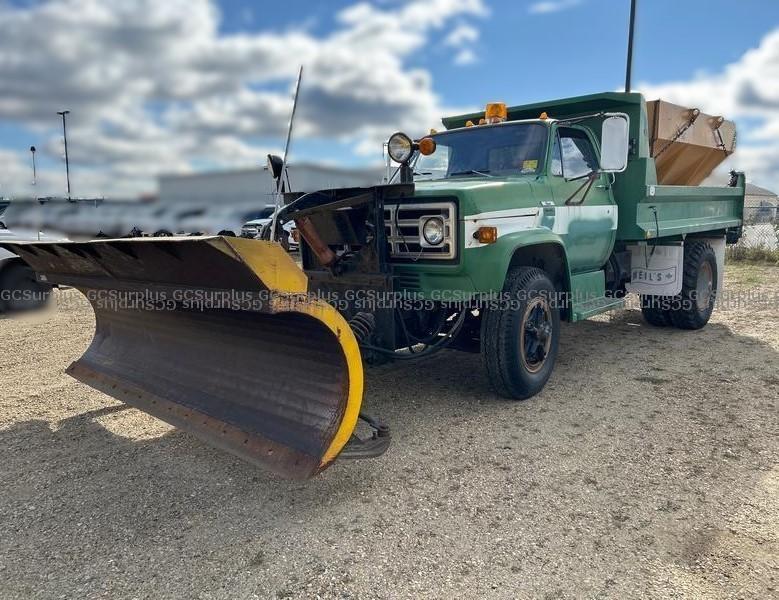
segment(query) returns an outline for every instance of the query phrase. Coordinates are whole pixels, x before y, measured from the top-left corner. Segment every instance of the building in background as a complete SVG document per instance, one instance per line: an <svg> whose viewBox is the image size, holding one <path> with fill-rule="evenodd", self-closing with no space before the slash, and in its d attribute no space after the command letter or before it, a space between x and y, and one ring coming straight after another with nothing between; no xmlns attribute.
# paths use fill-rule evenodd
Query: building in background
<svg viewBox="0 0 779 600"><path fill-rule="evenodd" d="M746 222L774 222L777 218L777 209L779 205L779 199L777 194L764 188L751 184L746 185L744 218Z"/></svg>
<svg viewBox="0 0 779 600"><path fill-rule="evenodd" d="M253 213L273 204L275 185L267 168L244 169L158 176L158 192L131 201L109 198L97 205L90 203L69 203L64 199L55 200L41 204L32 198L14 200L5 215L9 227L54 231L80 238L93 237L100 232L110 236L122 236L136 228L148 233L160 233L193 232L216 233L222 230L236 231ZM326 188L370 186L381 183L384 170L380 168L345 169L336 167L311 164L296 164L289 167L290 190L295 191L313 191Z"/></svg>
<svg viewBox="0 0 779 600"><path fill-rule="evenodd" d="M158 194L160 203L184 202L189 204L206 205L243 205L257 203L262 206L274 203L273 194L275 184L267 168L248 169L175 175L161 175L158 179ZM370 186L380 183L384 173L382 168L345 169L335 167L311 164L295 164L288 167L291 191L306 192L330 188Z"/></svg>

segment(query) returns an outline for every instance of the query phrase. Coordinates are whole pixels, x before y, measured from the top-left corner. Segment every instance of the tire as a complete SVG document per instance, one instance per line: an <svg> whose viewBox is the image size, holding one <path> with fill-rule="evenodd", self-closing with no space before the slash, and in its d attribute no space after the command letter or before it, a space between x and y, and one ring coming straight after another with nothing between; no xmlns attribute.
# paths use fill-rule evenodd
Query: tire
<svg viewBox="0 0 779 600"><path fill-rule="evenodd" d="M641 309L644 320L649 324L656 327L666 327L672 325L670 311L673 301L673 297L659 296L641 295Z"/></svg>
<svg viewBox="0 0 779 600"><path fill-rule="evenodd" d="M161 229L154 232L153 237L171 237L173 236L172 232L166 229Z"/></svg>
<svg viewBox="0 0 779 600"><path fill-rule="evenodd" d="M234 231L225 229L226 230L220 230L217 234L218 236L233 237L237 237Z"/></svg>
<svg viewBox="0 0 779 600"><path fill-rule="evenodd" d="M528 398L541 391L549 379L557 357L560 332L560 318L555 287L543 270L530 267L518 267L509 271L504 287L505 297L511 301L511 306L487 310L482 320L481 339L482 354L490 383L498 394L507 398L520 400Z"/></svg>
<svg viewBox="0 0 779 600"><path fill-rule="evenodd" d="M670 318L673 325L679 329L694 330L700 329L706 325L713 311L716 299L718 274L716 256L710 244L702 241L694 241L684 245L683 280L681 293L673 301L673 308L670 312Z"/></svg>
<svg viewBox="0 0 779 600"><path fill-rule="evenodd" d="M51 286L40 283L36 278L33 270L25 264L16 263L8 266L0 275L0 290L11 294L2 300L2 309L11 312L20 312L41 308L47 304L51 295Z"/></svg>

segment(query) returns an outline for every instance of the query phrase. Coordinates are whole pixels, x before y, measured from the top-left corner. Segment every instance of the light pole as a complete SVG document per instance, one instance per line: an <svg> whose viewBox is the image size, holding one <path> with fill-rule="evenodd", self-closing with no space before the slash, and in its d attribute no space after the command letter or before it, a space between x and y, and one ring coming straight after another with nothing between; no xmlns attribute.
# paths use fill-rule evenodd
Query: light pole
<svg viewBox="0 0 779 600"><path fill-rule="evenodd" d="M631 91L632 65L633 57L633 48L635 24L636 8L637 0L631 0L630 16L629 23L629 32L627 54L626 74L625 85L625 92L628 93Z"/></svg>
<svg viewBox="0 0 779 600"><path fill-rule="evenodd" d="M35 146L31 146L30 149L32 161L32 166L33 174L32 185L35 186L36 184L37 179L36 162L35 158L36 148Z"/></svg>
<svg viewBox="0 0 779 600"><path fill-rule="evenodd" d="M71 199L71 189L69 177L69 168L68 147L67 143L66 122L66 115L70 113L70 110L59 111L56 113L62 117L63 134L65 153L66 178L67 182L67 189L68 201L72 200Z"/></svg>

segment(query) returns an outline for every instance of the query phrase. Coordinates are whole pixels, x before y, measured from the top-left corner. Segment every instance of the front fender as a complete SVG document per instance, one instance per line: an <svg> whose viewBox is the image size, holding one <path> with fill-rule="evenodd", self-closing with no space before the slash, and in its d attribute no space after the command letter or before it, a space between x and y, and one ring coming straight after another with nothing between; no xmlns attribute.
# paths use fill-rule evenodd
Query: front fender
<svg viewBox="0 0 779 600"><path fill-rule="evenodd" d="M560 236L546 228L535 228L512 233L499 237L496 243L465 250L467 257L466 261L468 272L478 292L493 292L502 290L510 266L516 252L534 246L553 244L559 247L565 259L565 276L566 283L570 281L570 275L565 247Z"/></svg>

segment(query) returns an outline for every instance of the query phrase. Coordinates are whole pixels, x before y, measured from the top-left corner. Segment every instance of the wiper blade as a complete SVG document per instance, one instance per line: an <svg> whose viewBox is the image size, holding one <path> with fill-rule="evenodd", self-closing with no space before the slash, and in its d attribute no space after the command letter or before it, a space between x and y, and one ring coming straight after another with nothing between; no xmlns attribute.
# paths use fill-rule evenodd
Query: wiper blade
<svg viewBox="0 0 779 600"><path fill-rule="evenodd" d="M473 175L471 174L479 175L487 177L495 177L486 171L470 170L460 172L450 173L450 177L452 176L467 175Z"/></svg>

